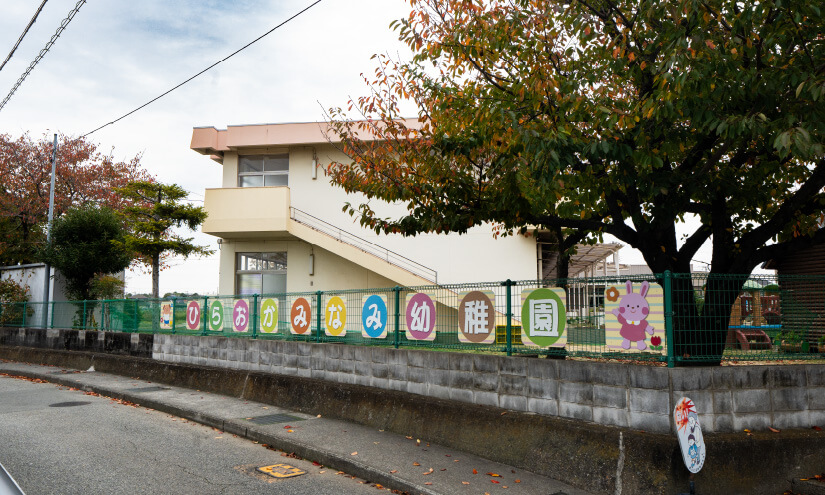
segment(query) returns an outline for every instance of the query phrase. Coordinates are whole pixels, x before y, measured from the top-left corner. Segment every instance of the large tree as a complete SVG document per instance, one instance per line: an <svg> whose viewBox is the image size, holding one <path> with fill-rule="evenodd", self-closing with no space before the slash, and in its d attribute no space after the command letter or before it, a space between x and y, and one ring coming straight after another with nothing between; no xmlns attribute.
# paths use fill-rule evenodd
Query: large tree
<svg viewBox="0 0 825 495"><path fill-rule="evenodd" d="M125 233L120 218L109 208L90 205L71 209L64 215L54 221L51 242L38 252L38 259L49 264L61 272L65 279L67 292L70 298L80 301L94 299L96 295L94 281L97 276L119 272L128 267L132 260L132 253L124 249Z"/></svg>
<svg viewBox="0 0 825 495"><path fill-rule="evenodd" d="M123 197L129 200L131 204L122 210L121 215L126 220L129 231L125 240L125 248L134 252L152 269L152 296L159 298L159 276L163 254L170 253L187 257L193 255L208 255L214 252L209 249L192 243L193 238L183 238L173 232L172 227L196 228L206 219L206 211L201 207L181 202L187 195L187 191L177 184L165 184L149 181L136 181L115 190Z"/></svg>
<svg viewBox="0 0 825 495"><path fill-rule="evenodd" d="M45 227L48 211L53 140L45 135L35 142L27 133L15 139L5 133L0 136L0 265L32 262L37 248L45 239ZM113 188L122 186L134 180L145 180L151 176L140 166L140 155L127 161L117 161L112 155L99 152L96 145L84 138L74 138L60 135L58 142L55 194L55 218L74 206L93 203L117 209L123 206L123 201Z"/></svg>
<svg viewBox="0 0 825 495"><path fill-rule="evenodd" d="M372 94L349 103L362 113L353 121L342 109L332 109L332 124L353 162L331 165L332 179L349 191L408 204L409 213L401 218L384 218L367 204L349 207L365 224L384 232L462 231L481 222L496 222L506 229L523 229L526 225L592 237L607 233L640 250L653 273L689 273L691 260L706 241L712 243L712 260L701 319L689 279L674 280L674 318L677 355L718 361L722 354L730 309L748 273L762 262L825 240L825 230L818 228L825 206L825 156L822 149L825 130L825 20L820 4L803 0L734 1L538 0L413 0L413 12L393 25L415 54L407 63L382 56L375 77L366 78ZM418 107L418 122L400 120L399 103L410 98ZM679 224L692 231L681 237L676 233Z"/></svg>

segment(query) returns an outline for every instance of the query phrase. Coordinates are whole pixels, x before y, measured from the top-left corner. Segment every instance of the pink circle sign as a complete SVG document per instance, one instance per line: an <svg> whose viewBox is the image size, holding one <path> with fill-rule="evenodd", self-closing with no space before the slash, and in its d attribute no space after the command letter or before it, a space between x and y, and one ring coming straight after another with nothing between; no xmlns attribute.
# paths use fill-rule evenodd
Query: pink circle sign
<svg viewBox="0 0 825 495"><path fill-rule="evenodd" d="M197 330L200 328L201 316L201 309L200 304L196 301L191 301L187 304L186 313L186 323L187 329L192 330Z"/></svg>
<svg viewBox="0 0 825 495"><path fill-rule="evenodd" d="M432 333L435 327L436 317L435 305L432 300L427 294L421 293L417 293L408 300L405 313L407 328L410 334L414 339L421 340L426 340Z"/></svg>
<svg viewBox="0 0 825 495"><path fill-rule="evenodd" d="M240 299L235 302L233 312L233 329L237 332L246 332L249 322L249 306L246 300Z"/></svg>

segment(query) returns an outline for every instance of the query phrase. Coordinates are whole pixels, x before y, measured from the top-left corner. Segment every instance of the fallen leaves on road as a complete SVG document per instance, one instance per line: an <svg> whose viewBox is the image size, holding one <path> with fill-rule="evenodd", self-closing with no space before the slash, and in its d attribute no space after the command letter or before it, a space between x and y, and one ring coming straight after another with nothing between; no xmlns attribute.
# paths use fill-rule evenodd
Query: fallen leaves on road
<svg viewBox="0 0 825 495"><path fill-rule="evenodd" d="M413 462L413 466L420 466L420 463L416 462Z"/></svg>
<svg viewBox="0 0 825 495"><path fill-rule="evenodd" d="M22 380L31 382L36 383L50 383L47 381L42 379L36 378L32 378L24 376L7 374L8 373L0 373L0 376Z"/></svg>
<svg viewBox="0 0 825 495"><path fill-rule="evenodd" d="M818 426L817 427L816 425L811 428L815 430L816 431L822 431L822 428Z"/></svg>
<svg viewBox="0 0 825 495"><path fill-rule="evenodd" d="M433 470L435 469L431 468L429 470L421 474L424 475L429 475L435 471Z"/></svg>
<svg viewBox="0 0 825 495"><path fill-rule="evenodd" d="M772 427L769 427L769 430L775 433L779 433L781 431Z"/></svg>
<svg viewBox="0 0 825 495"><path fill-rule="evenodd" d="M474 475L478 474L478 471L474 468L472 471Z"/></svg>
<svg viewBox="0 0 825 495"><path fill-rule="evenodd" d="M501 477L500 475L495 473L490 472L486 473L486 474L493 477Z"/></svg>
<svg viewBox="0 0 825 495"><path fill-rule="evenodd" d="M466 481L462 481L462 484L467 485L471 484L470 483Z"/></svg>
<svg viewBox="0 0 825 495"><path fill-rule="evenodd" d="M353 452L349 455L354 456L358 455L358 453L356 450L355 452Z"/></svg>

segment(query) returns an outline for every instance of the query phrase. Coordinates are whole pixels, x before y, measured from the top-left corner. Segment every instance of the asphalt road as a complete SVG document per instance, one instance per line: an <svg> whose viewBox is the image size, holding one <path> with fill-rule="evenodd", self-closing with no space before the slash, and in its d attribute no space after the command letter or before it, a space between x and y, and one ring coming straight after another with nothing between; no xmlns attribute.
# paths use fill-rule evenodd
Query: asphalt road
<svg viewBox="0 0 825 495"><path fill-rule="evenodd" d="M56 385L0 376L0 461L28 495L87 495L120 493L141 494L223 494L230 495L259 494L372 494L389 492L334 470L286 456L257 444L211 428L163 413ZM277 479L256 472L254 468L284 463L307 473L301 476Z"/></svg>

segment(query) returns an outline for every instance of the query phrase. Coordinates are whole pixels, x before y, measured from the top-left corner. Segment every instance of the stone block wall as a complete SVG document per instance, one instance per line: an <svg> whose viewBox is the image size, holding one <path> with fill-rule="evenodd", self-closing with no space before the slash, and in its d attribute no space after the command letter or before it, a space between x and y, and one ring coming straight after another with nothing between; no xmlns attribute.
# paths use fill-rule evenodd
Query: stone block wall
<svg viewBox="0 0 825 495"><path fill-rule="evenodd" d="M436 398L497 407L547 416L567 418L658 433L672 433L672 412L675 402L683 396L690 397L696 405L705 432L727 432L745 429L764 430L770 426L780 429L825 426L825 365L784 365L676 368L610 363L441 352L421 350L233 338L171 335L155 335L152 358L162 361L221 367L313 378L411 393Z"/></svg>
<svg viewBox="0 0 825 495"><path fill-rule="evenodd" d="M102 352L114 354L123 354L141 357L151 357L153 348L154 334L144 334L87 330L46 329L32 328L17 328L1 327L0 332L0 345L31 347L58 350L84 351L91 352Z"/></svg>

